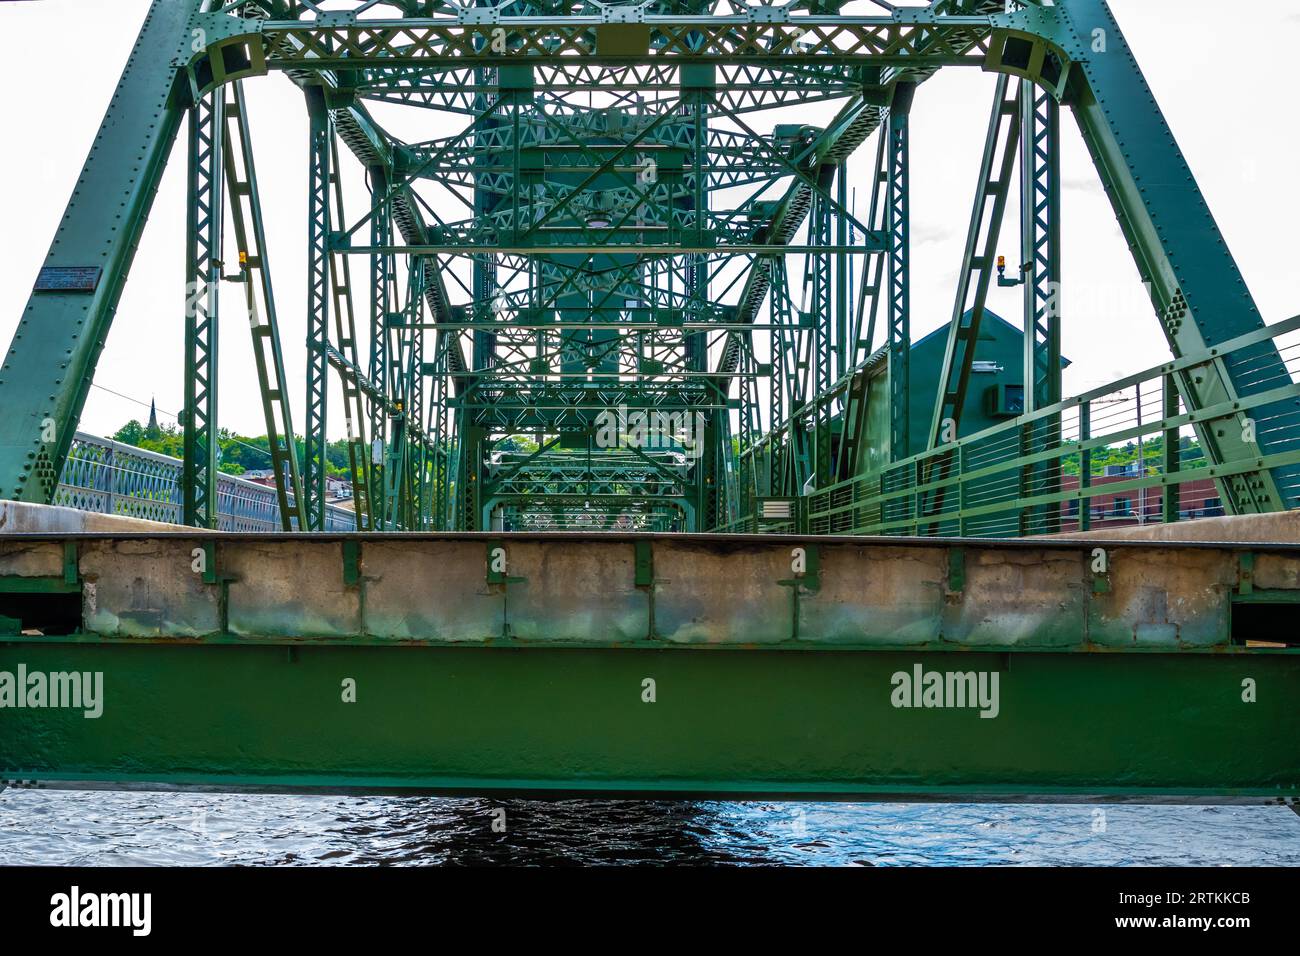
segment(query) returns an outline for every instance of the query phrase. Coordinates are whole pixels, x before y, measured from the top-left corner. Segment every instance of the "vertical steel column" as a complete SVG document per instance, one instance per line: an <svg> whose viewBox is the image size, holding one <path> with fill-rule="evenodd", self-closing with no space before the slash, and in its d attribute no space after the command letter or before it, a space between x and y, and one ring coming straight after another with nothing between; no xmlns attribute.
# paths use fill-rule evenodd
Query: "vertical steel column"
<svg viewBox="0 0 1300 956"><path fill-rule="evenodd" d="M505 200L489 188L484 188L484 180L490 185L493 175L500 175L506 159L493 153L488 147L494 131L506 127L496 116L488 116L487 112L492 105L487 95L477 94L474 99L475 109L480 116L475 128L475 143L479 150L473 161L473 198L475 219L488 220ZM498 281L498 262L495 256L473 256L472 265L474 299L470 311L471 316L492 313L493 304L502 293ZM512 161L519 148L521 104L531 101L533 79L531 67L525 67L526 77L509 75L506 80L513 85L497 94L509 106ZM497 337L493 331L475 327L472 333L472 360L475 371L488 372L496 362ZM493 68L475 70L476 82L485 88L498 84L500 71ZM518 215L518 194L516 185L513 204L514 214ZM472 389L476 390L483 377L474 376ZM517 167L512 179L517 183L519 176ZM414 428L418 419L409 418Z"/></svg>
<svg viewBox="0 0 1300 956"><path fill-rule="evenodd" d="M1163 487L1162 500L1162 520L1166 523L1178 521L1180 516L1180 485L1174 478L1181 466L1180 431L1176 426L1165 430L1163 434L1163 472L1167 480ZM1172 375L1165 375L1162 379L1164 405L1163 416L1167 420L1177 417L1181 410L1180 394L1177 385L1177 378Z"/></svg>
<svg viewBox="0 0 1300 956"><path fill-rule="evenodd" d="M1060 173L1059 106L1051 94L1037 88L1030 81L1022 80L1021 101L1022 129L1022 265L1024 301L1027 331L1024 341L1025 361L1025 411L1031 412L1061 401L1060 248Z"/></svg>
<svg viewBox="0 0 1300 956"><path fill-rule="evenodd" d="M218 527L217 483L218 456L217 433L218 305L224 217L224 92L219 89L200 99L189 111L186 310L185 321L185 375L182 520L185 524L208 528Z"/></svg>
<svg viewBox="0 0 1300 956"><path fill-rule="evenodd" d="M310 124L309 156L307 329L307 370L304 481L308 530L319 531L325 528L326 498L328 360L327 356L330 285L330 259L329 255L330 223L331 128L322 87L310 87L305 90Z"/></svg>
<svg viewBox="0 0 1300 956"><path fill-rule="evenodd" d="M413 343L409 326L421 319L420 303L424 290L425 271L417 257L407 257L406 302L402 313L394 315L394 320L400 322L393 331L395 337L389 348L390 375L389 387L395 410L390 423L390 441L385 450L385 509L390 529L411 529L409 509L410 503L409 487L410 469L408 454L410 444L409 435L412 420L409 414L409 401L413 382L410 362Z"/></svg>
<svg viewBox="0 0 1300 956"><path fill-rule="evenodd" d="M1061 400L1060 249L1060 178L1059 107L1053 96L1027 80L1021 80L1021 275L1024 303L1024 396L1026 413L1053 405ZM1045 461L1027 469L1025 497L1056 493L1061 485L1059 461ZM1055 415L1034 422L1028 430L1025 453L1030 454L1060 446L1060 418ZM1060 506L1049 503L1024 516L1024 533L1053 533L1060 530Z"/></svg>
<svg viewBox="0 0 1300 956"><path fill-rule="evenodd" d="M370 255L371 308L369 369L369 380L387 393L388 369L388 317L390 310L393 258L389 253L375 252ZM371 477L370 498L373 525L377 529L384 529L386 517L382 474L388 413L381 403L372 401L370 405L370 437L377 444L378 456L373 448L368 450ZM372 206L371 231L371 244L377 248L390 244L392 225L391 203L384 200L389 188L388 178L383 166L374 166L369 169Z"/></svg>
<svg viewBox="0 0 1300 956"><path fill-rule="evenodd" d="M889 299L889 323L888 332L890 399L890 458L896 461L908 456L910 435L910 267L909 136L909 114L915 88L912 84L900 83L895 89L888 117L888 157Z"/></svg>
<svg viewBox="0 0 1300 956"><path fill-rule="evenodd" d="M432 368L431 387L431 413L433 417L428 432L432 443L434 496L432 510L433 530L448 530L450 517L448 513L451 478L448 465L447 447L450 440L446 400L450 385L447 369L445 344L435 339L435 356Z"/></svg>
<svg viewBox="0 0 1300 956"><path fill-rule="evenodd" d="M839 381L850 369L851 344L849 340L850 318L849 285L850 261L846 251L850 240L849 216L844 214L844 210L849 210L849 199L847 182L848 174L847 163L842 160L835 167L836 199L838 207L835 216L835 242L840 248L835 265L834 345L836 360L834 379Z"/></svg>
<svg viewBox="0 0 1300 956"><path fill-rule="evenodd" d="M703 453L695 460L694 476L696 483L696 518L698 530L710 530L727 522L733 493L729 464L733 456L730 444L730 411L725 408L702 412L705 422L704 435L695 435L695 441L704 443ZM689 200L681 200L691 210L695 234L702 236L707 228L708 195L707 106L713 101L713 93L706 89L682 89L681 94L682 108L690 112L691 188ZM698 321L708 313L709 269L707 258L701 255L689 255L683 258L687 299L685 319ZM698 331L684 335L687 368L692 372L707 373L709 364L708 333ZM727 405L725 399L731 383L727 381L709 397L709 404ZM673 216L669 200L669 220Z"/></svg>
<svg viewBox="0 0 1300 956"><path fill-rule="evenodd" d="M420 327L423 298L412 296L413 312L409 331L411 335L408 356L408 383L405 410L408 426L407 489L406 498L409 509L407 527L411 530L423 530L427 527L424 494L425 488L424 423L424 330Z"/></svg>
<svg viewBox="0 0 1300 956"><path fill-rule="evenodd" d="M756 503L756 498L764 493L758 481L761 470L758 466L756 443L762 432L761 414L757 393L757 366L752 347L752 338L741 339L741 355L738 366L740 370L738 390L740 407L738 415L739 433L739 455L737 461L737 502L738 516L745 517L750 515Z"/></svg>
<svg viewBox="0 0 1300 956"><path fill-rule="evenodd" d="M1091 438L1091 401L1080 404L1078 415L1078 439L1080 444L1079 459L1079 488L1080 492L1078 520L1078 531L1088 531L1091 527L1091 498L1087 496L1087 491L1091 486L1091 448L1084 447Z"/></svg>
<svg viewBox="0 0 1300 956"><path fill-rule="evenodd" d="M727 462L732 450L723 444L725 436L729 435L729 410L702 410L705 427L703 435L695 435L695 442L705 445L695 461L696 512L700 530L709 530L724 522L722 517L727 507ZM688 302L685 314L688 318L704 315L708 278L707 264L703 256L687 256L684 270ZM707 334L693 331L683 336L687 368L693 372L708 372L708 351ZM708 390L709 404L725 404L725 392ZM700 165L696 176L704 174ZM689 415L693 412L688 408L685 413Z"/></svg>
<svg viewBox="0 0 1300 956"><path fill-rule="evenodd" d="M1263 320L1187 163L1106 0L1067 0L1055 4L1073 61L1069 103L1142 277L1146 283L1173 355L1192 355L1264 326ZM1265 390L1288 374L1275 344L1267 341L1177 380L1187 412L1215 406L1238 408L1242 398ZM1237 411L1196 427L1197 436L1209 464L1258 461L1261 456L1300 448L1300 408L1282 401L1252 409L1252 417L1269 425L1249 442L1232 423ZM1273 512L1293 507L1300 498L1300 466L1284 466L1269 470L1245 471L1218 481L1225 509L1231 514ZM1103 39L1103 49L1092 48Z"/></svg>
<svg viewBox="0 0 1300 956"><path fill-rule="evenodd" d="M353 487L353 501L357 530L373 530L373 522L369 504L369 451L366 440L366 425L362 391L357 381L347 376L340 376L350 477ZM330 270L337 348L354 368L360 368L356 337L356 319L352 293L351 271L348 254L330 251ZM330 221L341 225L346 222L337 142L331 136L330 149L331 159L332 205Z"/></svg>
<svg viewBox="0 0 1300 956"><path fill-rule="evenodd" d="M795 387L794 378L797 374L797 338L790 328L797 319L793 314L789 298L787 265L785 258L775 258L771 266L771 320L774 326L772 363L773 371L769 429L770 495L790 495L796 483L792 475L792 463L795 457L795 442L789 423L798 407L793 395ZM784 438L781 430L784 425Z"/></svg>
<svg viewBox="0 0 1300 956"><path fill-rule="evenodd" d="M842 318L838 308L833 277L833 257L829 251L818 251L810 256L806 267L805 278L811 276L813 290L811 312L812 361L810 394L814 397L811 420L807 420L811 430L810 474L817 489L833 483L831 445L831 403L829 397L837 365L836 333ZM834 242L836 214L829 199L820 193L813 193L809 234L810 245L826 249ZM819 185L829 193L836 166L826 166L819 178Z"/></svg>

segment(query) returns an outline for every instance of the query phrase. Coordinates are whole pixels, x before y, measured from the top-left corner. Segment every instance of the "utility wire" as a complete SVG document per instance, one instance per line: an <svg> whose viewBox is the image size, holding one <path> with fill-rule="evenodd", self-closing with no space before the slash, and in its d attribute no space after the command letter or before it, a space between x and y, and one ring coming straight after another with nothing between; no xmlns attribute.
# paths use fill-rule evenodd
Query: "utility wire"
<svg viewBox="0 0 1300 956"><path fill-rule="evenodd" d="M157 403L144 401L92 382L92 386L123 399L147 408L151 407L160 414L175 421L179 425L181 421L178 414L155 408ZM269 450L255 446L231 435L226 439L261 454L271 457ZM299 436L294 436L296 442Z"/></svg>

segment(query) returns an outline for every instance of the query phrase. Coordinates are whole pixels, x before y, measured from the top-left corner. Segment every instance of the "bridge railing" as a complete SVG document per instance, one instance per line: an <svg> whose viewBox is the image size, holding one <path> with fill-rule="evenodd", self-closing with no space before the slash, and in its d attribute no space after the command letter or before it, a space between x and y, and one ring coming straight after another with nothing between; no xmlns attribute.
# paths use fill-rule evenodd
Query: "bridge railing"
<svg viewBox="0 0 1300 956"><path fill-rule="evenodd" d="M78 431L60 477L53 504L82 510L178 524L182 522L182 460ZM219 528L224 531L281 531L276 489L230 475L219 474L217 485ZM356 531L355 513L349 509L327 506L326 531Z"/></svg>
<svg viewBox="0 0 1300 956"><path fill-rule="evenodd" d="M997 537L1084 530L1109 522L1170 521L1224 512L1218 485L1251 472L1270 472L1280 497L1274 508L1294 507L1300 487L1300 316L1229 341L1200 355L1167 363L864 475L816 491L803 500L803 531L812 534L961 535ZM1179 376L1198 381L1208 366L1216 363L1233 376L1240 398L1188 413L1174 387ZM1258 455L1224 463L1213 462L1196 436L1196 425L1227 441L1258 445Z"/></svg>

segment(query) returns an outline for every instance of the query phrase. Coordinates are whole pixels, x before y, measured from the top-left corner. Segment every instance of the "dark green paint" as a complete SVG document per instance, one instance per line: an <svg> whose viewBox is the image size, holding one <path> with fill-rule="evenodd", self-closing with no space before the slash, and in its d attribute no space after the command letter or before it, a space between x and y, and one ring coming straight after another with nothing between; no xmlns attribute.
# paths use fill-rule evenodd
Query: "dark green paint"
<svg viewBox="0 0 1300 956"><path fill-rule="evenodd" d="M723 795L968 798L977 795L1295 799L1300 796L1300 657L1294 654L1111 654L714 651L697 649L629 650L300 646L287 658L283 646L108 646L32 643L0 645L0 669L103 671L105 704L100 719L65 710L6 711L0 726L0 775L9 779L281 789L618 792ZM986 670L999 672L1000 715L987 720L972 709L902 709L891 706L891 675L919 664L935 670ZM1242 703L1242 680L1257 680L1258 703ZM656 703L642 703L641 681L656 680ZM357 702L342 702L343 679L357 681Z"/></svg>

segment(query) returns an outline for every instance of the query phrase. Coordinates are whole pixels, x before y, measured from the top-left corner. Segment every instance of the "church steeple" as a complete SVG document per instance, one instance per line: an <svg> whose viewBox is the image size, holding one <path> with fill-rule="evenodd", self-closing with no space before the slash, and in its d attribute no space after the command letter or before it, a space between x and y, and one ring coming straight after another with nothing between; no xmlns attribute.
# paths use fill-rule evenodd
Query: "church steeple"
<svg viewBox="0 0 1300 956"><path fill-rule="evenodd" d="M157 437L162 432L157 421L155 400L151 397L150 414L146 431L146 435L151 438Z"/></svg>

